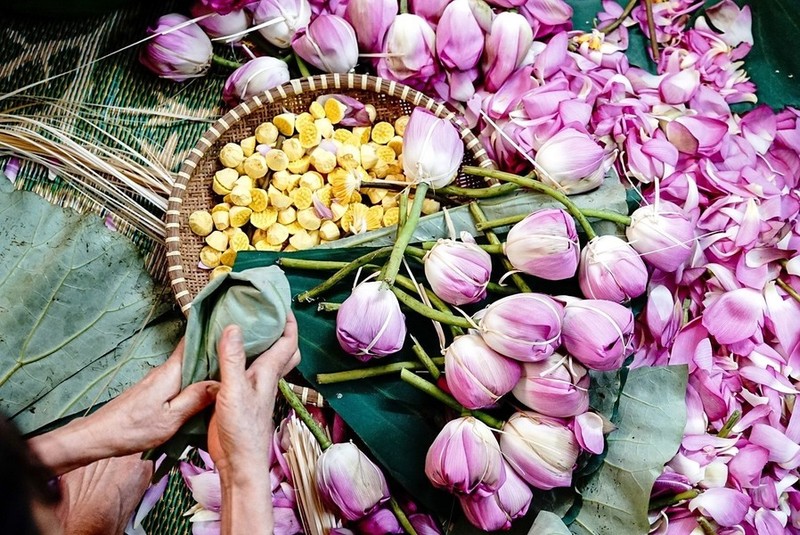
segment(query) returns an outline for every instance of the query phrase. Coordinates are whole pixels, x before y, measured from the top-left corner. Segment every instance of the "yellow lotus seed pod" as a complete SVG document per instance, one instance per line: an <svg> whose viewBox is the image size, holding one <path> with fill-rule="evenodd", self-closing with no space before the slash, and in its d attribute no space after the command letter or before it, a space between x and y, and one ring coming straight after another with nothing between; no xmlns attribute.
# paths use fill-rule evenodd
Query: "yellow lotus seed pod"
<svg viewBox="0 0 800 535"><path fill-rule="evenodd" d="M279 245L286 241L289 237L289 233L285 226L279 223L275 223L267 229L267 234L266 241L271 245Z"/></svg>
<svg viewBox="0 0 800 535"><path fill-rule="evenodd" d="M313 207L297 211L297 221L305 230L315 230L320 228L321 220Z"/></svg>
<svg viewBox="0 0 800 535"><path fill-rule="evenodd" d="M394 151L389 147L384 145L376 147L376 153L380 162L385 162L383 163L389 164L396 161L396 155Z"/></svg>
<svg viewBox="0 0 800 535"><path fill-rule="evenodd" d="M380 121L372 127L372 135L371 133L372 140L379 144L384 145L394 136L394 128L390 122Z"/></svg>
<svg viewBox="0 0 800 535"><path fill-rule="evenodd" d="M251 199L251 203L247 206L254 212L260 212L267 208L269 201L268 196L266 190L259 188L254 188L250 191Z"/></svg>
<svg viewBox="0 0 800 535"><path fill-rule="evenodd" d="M374 123L377 117L377 111L374 105L370 104L366 104L365 107L365 111L367 112L368 118L370 123Z"/></svg>
<svg viewBox="0 0 800 535"><path fill-rule="evenodd" d="M337 162L339 166L345 169L350 170L354 169L360 166L360 149L351 145L343 145L337 149Z"/></svg>
<svg viewBox="0 0 800 535"><path fill-rule="evenodd" d="M387 167L387 176L390 175L401 175L403 174L403 170L401 165L395 161L396 162L390 163Z"/></svg>
<svg viewBox="0 0 800 535"><path fill-rule="evenodd" d="M325 117L325 109L319 102L315 101L310 104L309 109L309 113L316 119Z"/></svg>
<svg viewBox="0 0 800 535"><path fill-rule="evenodd" d="M234 143L228 143L220 149L219 157L220 163L224 166L230 168L236 168L245 158L241 145Z"/></svg>
<svg viewBox="0 0 800 535"><path fill-rule="evenodd" d="M334 127L330 120L326 118L322 118L315 120L314 124L321 137L325 139L332 139L334 132Z"/></svg>
<svg viewBox="0 0 800 535"><path fill-rule="evenodd" d="M281 150L285 152L290 162L298 160L304 156L306 152L298 138L293 137L288 139L284 140L281 146Z"/></svg>
<svg viewBox="0 0 800 535"><path fill-rule="evenodd" d="M310 154L310 164L319 172L325 174L331 173L336 168L336 156L329 151L316 147Z"/></svg>
<svg viewBox="0 0 800 535"><path fill-rule="evenodd" d="M400 194L390 194L381 199L381 204L384 208L384 210L394 207L398 206Z"/></svg>
<svg viewBox="0 0 800 535"><path fill-rule="evenodd" d="M188 221L190 229L193 233L199 236L206 236L212 232L213 228L213 220L211 214L204 210L194 212L189 216Z"/></svg>
<svg viewBox="0 0 800 535"><path fill-rule="evenodd" d="M282 252L294 252L298 250L293 246L291 244L287 244L286 246L282 248Z"/></svg>
<svg viewBox="0 0 800 535"><path fill-rule="evenodd" d="M223 230L227 229L230 225L230 220L229 211L219 211L211 213L211 216L214 223L214 227L218 230Z"/></svg>
<svg viewBox="0 0 800 535"><path fill-rule="evenodd" d="M302 175L298 174L291 174L289 178L289 189L290 191L297 187L298 187L300 181L302 177Z"/></svg>
<svg viewBox="0 0 800 535"><path fill-rule="evenodd" d="M401 156L403 149L403 137L395 135L397 136L392 137L386 145L391 148L394 152L396 156Z"/></svg>
<svg viewBox="0 0 800 535"><path fill-rule="evenodd" d="M318 146L321 141L321 135L316 126L312 124L300 128L298 132L298 137L301 147L308 149Z"/></svg>
<svg viewBox="0 0 800 535"><path fill-rule="evenodd" d="M220 195L225 195L230 192L239 176L237 172L233 169L226 168L216 172L213 179L212 188L214 192Z"/></svg>
<svg viewBox="0 0 800 535"><path fill-rule="evenodd" d="M237 186L230 192L230 197L233 205L240 206L245 206L249 205L252 201L251 193L251 189L244 186Z"/></svg>
<svg viewBox="0 0 800 535"><path fill-rule="evenodd" d="M361 191L366 194L372 204L377 204L381 203L382 199L389 193L388 190L377 188L368 188Z"/></svg>
<svg viewBox="0 0 800 535"><path fill-rule="evenodd" d="M278 212L274 207L270 206L261 211L250 214L250 223L257 229L266 229L276 222L277 222Z"/></svg>
<svg viewBox="0 0 800 535"><path fill-rule="evenodd" d="M310 207L313 201L312 196L314 191L304 186L302 186L297 188L290 193L290 197L291 197L295 206L299 209L305 209Z"/></svg>
<svg viewBox="0 0 800 535"><path fill-rule="evenodd" d="M349 203L360 203L363 201L361 193L357 191L351 194Z"/></svg>
<svg viewBox="0 0 800 535"><path fill-rule="evenodd" d="M310 164L310 158L306 155L294 161L290 161L288 165L288 170L296 174L302 174L308 171Z"/></svg>
<svg viewBox="0 0 800 535"><path fill-rule="evenodd" d="M296 211L294 207L289 207L277 213L277 222L284 225L288 225L296 221Z"/></svg>
<svg viewBox="0 0 800 535"><path fill-rule="evenodd" d="M262 251L279 252L283 249L281 244L275 245L270 244L265 238L255 243L255 250Z"/></svg>
<svg viewBox="0 0 800 535"><path fill-rule="evenodd" d="M360 145L359 150L360 154L359 154L362 167L366 170L372 169L378 162L378 158L376 150L374 146L367 144L363 145Z"/></svg>
<svg viewBox="0 0 800 535"><path fill-rule="evenodd" d="M220 263L231 267L234 265L237 251L233 248L229 248L220 255Z"/></svg>
<svg viewBox="0 0 800 535"><path fill-rule="evenodd" d="M278 115L272 121L277 128L279 132L285 136L290 136L294 135L296 115L290 112L286 112Z"/></svg>
<svg viewBox="0 0 800 535"><path fill-rule="evenodd" d="M214 268L209 276L209 280L212 280L218 277L231 272L233 269L229 266L221 265Z"/></svg>
<svg viewBox="0 0 800 535"><path fill-rule="evenodd" d="M321 203L330 208L333 196L332 189L330 185L326 185L321 188L315 191L314 194Z"/></svg>
<svg viewBox="0 0 800 535"><path fill-rule="evenodd" d="M302 112L295 117L295 121L294 126L296 132L299 132L301 128L309 125L314 123L315 117L308 112Z"/></svg>
<svg viewBox="0 0 800 535"><path fill-rule="evenodd" d="M273 124L269 122L265 122L260 124L255 130L255 138L258 144L262 144L271 145L276 142L279 133L277 127Z"/></svg>
<svg viewBox="0 0 800 535"><path fill-rule="evenodd" d="M433 199L425 198L422 204L421 212L426 215L429 215L437 212L440 210L441 206L439 202Z"/></svg>
<svg viewBox="0 0 800 535"><path fill-rule="evenodd" d="M313 171L309 171L301 175L299 182L299 187L305 187L312 191L320 190L324 185L324 180L322 176L317 172Z"/></svg>
<svg viewBox="0 0 800 535"><path fill-rule="evenodd" d="M350 202L353 195L361 187L361 180L367 176L363 169L359 173L359 169L348 170L338 167L328 174L328 180L332 188L333 195L342 205Z"/></svg>
<svg viewBox="0 0 800 535"><path fill-rule="evenodd" d="M230 222L230 226L238 228L246 225L249 221L252 211L250 208L243 206L233 206L229 212Z"/></svg>
<svg viewBox="0 0 800 535"><path fill-rule="evenodd" d="M220 264L220 252L210 246L206 245L201 250L199 256L200 262L209 268L214 268Z"/></svg>
<svg viewBox="0 0 800 535"><path fill-rule="evenodd" d="M315 246L319 243L319 234L318 232L313 235L304 230L295 234L288 239L291 246L298 250L302 250L309 249Z"/></svg>
<svg viewBox="0 0 800 535"><path fill-rule="evenodd" d="M341 220L348 209L347 205L344 205L337 202L332 202L330 206L333 216L332 220L336 222Z"/></svg>
<svg viewBox="0 0 800 535"><path fill-rule="evenodd" d="M333 221L327 220L323 222L322 221L319 231L320 238L327 241L331 241L339 239L340 235L340 229Z"/></svg>
<svg viewBox="0 0 800 535"><path fill-rule="evenodd" d="M360 141L360 144L366 144L369 142L371 134L371 127L367 126L362 126L360 127L354 127L352 130L353 136Z"/></svg>
<svg viewBox="0 0 800 535"><path fill-rule="evenodd" d="M303 231L304 233L305 229L301 226L296 221L284 226L286 229L289 234L289 235L293 235L297 233Z"/></svg>
<svg viewBox="0 0 800 535"><path fill-rule="evenodd" d="M214 231L205 238L206 243L213 248L221 252L227 249L228 243L228 236L224 232L216 230L218 231Z"/></svg>
<svg viewBox="0 0 800 535"><path fill-rule="evenodd" d="M286 153L279 149L271 149L265 156L266 163L269 169L273 171L277 171L286 170L289 163L289 159Z"/></svg>
<svg viewBox="0 0 800 535"><path fill-rule="evenodd" d="M354 137L353 133L345 128L339 128L334 130L333 134L331 137L333 140L338 141L343 144L345 144L352 141Z"/></svg>
<svg viewBox="0 0 800 535"><path fill-rule="evenodd" d="M404 136L407 125L410 119L410 115L403 115L394 120L394 129L397 135Z"/></svg>
<svg viewBox="0 0 800 535"><path fill-rule="evenodd" d="M247 175L241 175L236 181L233 188L240 187L248 189L253 189L255 180Z"/></svg>
<svg viewBox="0 0 800 535"><path fill-rule="evenodd" d="M329 98L324 105L325 116L329 119L332 124L337 124L344 118L347 108L345 105L334 98Z"/></svg>
<svg viewBox="0 0 800 535"><path fill-rule="evenodd" d="M384 214L382 219L382 223L384 227L392 226L397 224L399 220L399 207L394 207L384 210Z"/></svg>
<svg viewBox="0 0 800 535"><path fill-rule="evenodd" d="M287 170L277 171L273 173L270 179L270 185L284 192L290 189L291 179L292 173Z"/></svg>
<svg viewBox="0 0 800 535"><path fill-rule="evenodd" d="M268 171L267 163L265 157L259 153L255 153L246 158L243 164L245 174L252 179L256 179L264 177Z"/></svg>
<svg viewBox="0 0 800 535"><path fill-rule="evenodd" d="M256 140L255 136L251 136L244 139L239 143L242 148L244 157L248 157L255 152Z"/></svg>
<svg viewBox="0 0 800 535"><path fill-rule="evenodd" d="M224 202L216 204L213 208L212 206L211 212L212 214L216 212L223 211L227 211L230 209L231 205L227 203Z"/></svg>
<svg viewBox="0 0 800 535"><path fill-rule="evenodd" d="M368 208L367 219L367 226L368 230L374 230L382 227L382 221L384 214L384 210L382 206L376 205Z"/></svg>
<svg viewBox="0 0 800 535"><path fill-rule="evenodd" d="M347 211L342 218L340 222L342 229L353 234L360 234L366 232L369 228L368 215L369 217L369 208L365 205L361 203L351 203L348 207ZM378 221L378 225L380 225L380 218Z"/></svg>
<svg viewBox="0 0 800 535"><path fill-rule="evenodd" d="M282 210L292 205L292 198L291 198L272 186L269 186L268 193L270 205L274 207L278 210Z"/></svg>
<svg viewBox="0 0 800 535"><path fill-rule="evenodd" d="M232 250L239 251L246 250L250 247L250 242L248 236L242 230L237 228L235 232L230 236L229 241L229 245Z"/></svg>

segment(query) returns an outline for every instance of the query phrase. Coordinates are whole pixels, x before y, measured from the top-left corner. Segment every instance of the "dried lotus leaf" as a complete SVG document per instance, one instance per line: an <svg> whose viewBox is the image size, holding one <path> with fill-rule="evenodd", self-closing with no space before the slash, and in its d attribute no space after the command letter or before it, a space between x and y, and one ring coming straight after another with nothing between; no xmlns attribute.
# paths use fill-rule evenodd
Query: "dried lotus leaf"
<svg viewBox="0 0 800 535"><path fill-rule="evenodd" d="M211 214L204 210L200 210L192 213L188 219L189 229L195 234L202 237L206 236L212 232L214 227L214 223Z"/></svg>

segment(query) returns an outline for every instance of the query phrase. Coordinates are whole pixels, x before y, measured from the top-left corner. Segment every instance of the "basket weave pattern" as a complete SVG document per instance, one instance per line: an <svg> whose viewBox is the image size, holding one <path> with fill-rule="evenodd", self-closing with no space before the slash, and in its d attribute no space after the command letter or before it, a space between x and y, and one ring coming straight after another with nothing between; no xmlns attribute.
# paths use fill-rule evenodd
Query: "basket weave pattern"
<svg viewBox="0 0 800 535"><path fill-rule="evenodd" d="M230 142L236 143L251 135L257 126L286 111L297 113L306 112L311 102L321 95L335 93L344 93L376 108L378 120L392 121L403 114L410 114L414 107L422 106L438 116L453 122L465 143L465 163L485 167L494 167L478 140L456 115L442 104L407 86L373 76L349 73L313 76L305 79L296 79L240 104L221 118L206 131L183 163L169 200L166 216L168 273L176 299L184 314L188 313L193 298L209 281L209 272L198 267L199 252L204 244L203 238L194 234L189 230L187 222L189 215L196 210L210 209L216 203L211 186L215 172L219 170L218 157L221 147ZM463 186L481 186L474 178L460 175L455 182Z"/></svg>

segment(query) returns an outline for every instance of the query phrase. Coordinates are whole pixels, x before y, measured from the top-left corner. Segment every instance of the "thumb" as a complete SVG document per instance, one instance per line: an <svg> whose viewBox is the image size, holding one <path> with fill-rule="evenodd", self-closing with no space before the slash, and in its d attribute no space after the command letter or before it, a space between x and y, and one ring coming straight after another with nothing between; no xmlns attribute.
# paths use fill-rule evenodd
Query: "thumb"
<svg viewBox="0 0 800 535"><path fill-rule="evenodd" d="M188 386L169 402L170 408L182 417L186 419L196 414L214 402L216 395L220 388L220 384L216 381L202 381Z"/></svg>

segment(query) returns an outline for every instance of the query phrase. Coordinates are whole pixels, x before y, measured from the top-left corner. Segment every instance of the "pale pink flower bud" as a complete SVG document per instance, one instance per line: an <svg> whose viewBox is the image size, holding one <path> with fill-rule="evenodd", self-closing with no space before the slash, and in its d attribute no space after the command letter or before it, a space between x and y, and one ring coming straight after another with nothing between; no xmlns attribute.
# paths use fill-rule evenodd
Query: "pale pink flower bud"
<svg viewBox="0 0 800 535"><path fill-rule="evenodd" d="M376 510L357 522L358 533L362 535L378 535L401 534L405 533L396 517L392 511L385 506Z"/></svg>
<svg viewBox="0 0 800 535"><path fill-rule="evenodd" d="M425 19L413 14L401 14L396 16L387 33L382 52L387 56L380 59L377 66L378 74L385 78L400 81L429 81L438 70L435 55L435 35L434 31Z"/></svg>
<svg viewBox="0 0 800 535"><path fill-rule="evenodd" d="M543 209L534 212L512 227L508 234L504 247L504 253L515 268L528 274L548 280L563 280L573 276L578 268L579 246L574 219L562 209Z"/></svg>
<svg viewBox="0 0 800 535"><path fill-rule="evenodd" d="M585 297L621 302L637 297L645 292L648 280L648 274L646 266L637 253L627 242L615 236L609 235L594 237L582 250L578 274L579 285Z"/></svg>
<svg viewBox="0 0 800 535"><path fill-rule="evenodd" d="M579 452L579 448L573 432L559 420L541 415L531 411L514 413L507 421L500 435L500 448L508 463L520 477L534 487L544 490L560 487L570 487L572 480L572 474Z"/></svg>
<svg viewBox="0 0 800 535"><path fill-rule="evenodd" d="M410 12L421 17L432 24L436 25L451 0L410 0L409 4Z"/></svg>
<svg viewBox="0 0 800 535"><path fill-rule="evenodd" d="M347 5L344 17L355 29L359 45L364 52L379 52L387 32L398 12L398 2L394 0L350 0Z"/></svg>
<svg viewBox="0 0 800 535"><path fill-rule="evenodd" d="M629 353L634 322L631 310L615 302L597 299L575 300L568 301L565 307L562 331L562 342L566 350L588 368L603 371L619 369Z"/></svg>
<svg viewBox="0 0 800 535"><path fill-rule="evenodd" d="M406 335L405 318L400 309L399 303L393 292L382 281L372 281L359 284L342 304L337 313L336 320L336 334L341 347L348 353L355 356L360 360L366 361L373 357L381 357L397 352L402 348Z"/></svg>
<svg viewBox="0 0 800 535"><path fill-rule="evenodd" d="M403 140L403 170L408 180L416 183L425 182L434 188L444 187L452 182L456 177L463 158L464 146L459 133L451 122L437 117L422 108L418 107L413 110L406 128Z"/></svg>
<svg viewBox="0 0 800 535"><path fill-rule="evenodd" d="M420 513L415 513L408 516L409 521L414 528L418 535L442 535L442 532L439 528L436 522L431 515Z"/></svg>
<svg viewBox="0 0 800 535"><path fill-rule="evenodd" d="M492 405L515 386L520 377L521 371L520 364L499 354L486 345L480 336L472 334L457 336L445 352L445 372L448 388L459 403L470 409L478 409Z"/></svg>
<svg viewBox="0 0 800 535"><path fill-rule="evenodd" d="M498 7L505 8L515 8L520 6L524 4L527 0L487 0L488 3Z"/></svg>
<svg viewBox="0 0 800 535"><path fill-rule="evenodd" d="M305 60L319 69L329 73L346 73L352 70L358 61L358 44L353 27L343 18L333 15L322 14L318 16L304 29L299 30L295 35L292 41L292 49Z"/></svg>
<svg viewBox="0 0 800 535"><path fill-rule="evenodd" d="M484 495L494 492L502 485L506 477L504 464L498 443L491 429L485 424L472 417L461 417L447 423L433 442L427 453L425 463L425 474L435 487L445 489L451 492L466 494L476 492Z"/></svg>
<svg viewBox="0 0 800 535"><path fill-rule="evenodd" d="M145 44L140 51L139 59L142 64L160 77L179 82L191 78L202 76L208 69L211 63L213 52L212 44L209 38L195 22L187 24L190 19L180 14L168 14L159 18L155 27L148 28L147 34L154 37Z"/></svg>
<svg viewBox="0 0 800 535"><path fill-rule="evenodd" d="M492 263L490 255L475 243L463 242L452 240L441 240L424 256L424 269L426 278L435 294L448 303L458 306L482 300L486 295L486 290L491 274Z"/></svg>
<svg viewBox="0 0 800 535"><path fill-rule="evenodd" d="M245 31L250 25L249 17L244 9L236 9L224 14L219 14L199 20L197 23L210 37L223 37ZM191 16L194 18L216 12L213 8L205 5L202 1L195 3L190 10ZM233 42L242 40L243 35L230 39Z"/></svg>
<svg viewBox="0 0 800 535"><path fill-rule="evenodd" d="M533 495L531 490L527 483L521 479L509 465L505 463L506 480L496 492L487 496L483 496L477 493L459 497L459 501L468 520L475 526L485 531L507 530L511 528L512 521L526 514L531 502Z"/></svg>
<svg viewBox="0 0 800 535"><path fill-rule="evenodd" d="M588 390L590 379L586 369L579 364L562 355L556 353L551 355L544 361L527 363L523 364L522 377L512 391L513 396L530 409L547 416L566 418L587 412L589 404Z"/></svg>
<svg viewBox="0 0 800 535"><path fill-rule="evenodd" d="M665 272L674 272L686 263L692 255L694 239L694 226L679 206L667 201L660 201L659 203L643 206L634 211L631 217L631 224L626 230L626 235L630 244L643 258L648 263Z"/></svg>
<svg viewBox="0 0 800 535"><path fill-rule="evenodd" d="M454 0L446 8L440 20L436 30L436 48L439 59L447 69L464 71L475 67L480 59L483 49L484 36L478 22L472 12L470 5L470 0Z"/></svg>
<svg viewBox="0 0 800 535"><path fill-rule="evenodd" d="M286 48L290 47L295 34L309 24L311 17L311 7L308 0L259 0L255 7L251 6L253 22L257 25L271 21L277 21L258 30L261 35L271 43L280 48Z"/></svg>
<svg viewBox="0 0 800 535"><path fill-rule="evenodd" d="M490 92L495 92L502 86L505 81L522 63L533 41L532 29L523 16L517 13L503 12L496 16L492 24L490 32L485 41L485 52L483 69L486 89Z"/></svg>
<svg viewBox="0 0 800 535"><path fill-rule="evenodd" d="M563 307L547 295L534 293L523 293L505 297L496 301L487 307L480 318L480 332L487 345L502 355L525 362L533 362L545 359L560 345L561 326L563 314Z"/></svg>
<svg viewBox="0 0 800 535"><path fill-rule="evenodd" d="M234 71L226 80L223 90L223 100L232 106L253 96L264 92L289 81L290 75L286 62L272 57L265 56L252 59Z"/></svg>
<svg viewBox="0 0 800 535"><path fill-rule="evenodd" d="M565 128L554 135L543 144L536 153L535 160L540 168L539 178L543 182L567 194L576 194L594 189L602 183L607 169L604 162L604 150L587 134L573 128Z"/></svg>
<svg viewBox="0 0 800 535"><path fill-rule="evenodd" d="M381 504L389 500L390 496L387 483L380 469L352 442L334 444L324 451L317 461L316 472L316 484L322 498L327 502L337 507L345 519L352 521L360 519L373 511Z"/></svg>
<svg viewBox="0 0 800 535"><path fill-rule="evenodd" d="M215 12L222 15L226 15L234 11L243 9L247 4L251 3L251 0L199 0L198 5L202 6L208 10L208 12Z"/></svg>

